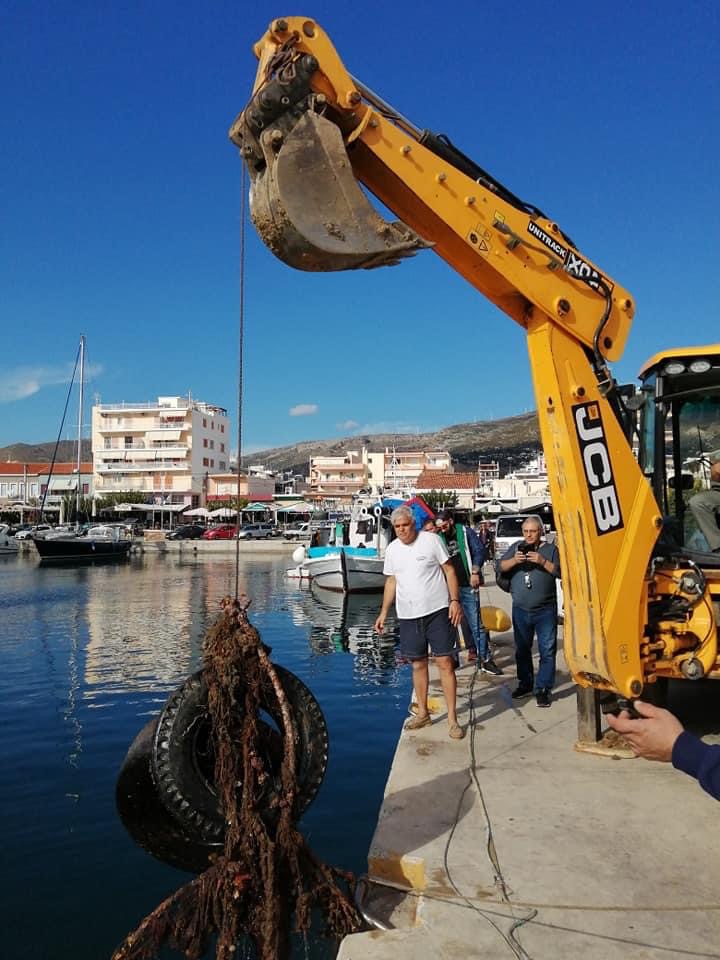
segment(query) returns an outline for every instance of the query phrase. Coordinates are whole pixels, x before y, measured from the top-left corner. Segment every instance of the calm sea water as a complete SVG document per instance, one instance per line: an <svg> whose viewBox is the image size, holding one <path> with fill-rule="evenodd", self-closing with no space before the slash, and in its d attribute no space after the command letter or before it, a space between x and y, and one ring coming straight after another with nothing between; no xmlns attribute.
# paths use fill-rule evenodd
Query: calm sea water
<svg viewBox="0 0 720 960"><path fill-rule="evenodd" d="M103 960L136 923L189 877L155 860L134 845L115 814L114 783L129 744L146 721L159 710L169 692L199 665L204 632L217 615L219 598L235 589L234 558L183 558L176 555L134 557L128 565L46 569L27 557L0 559L0 746L4 786L0 792L4 876L3 913L3 956L17 960ZM361 874L366 867L366 856L410 691L409 671L396 666L393 641L371 636L380 597L354 598L346 609L333 597L319 599L284 576L287 558L241 560L240 583L253 599L251 619L273 651L273 659L293 671L309 685L324 710L330 733L330 761L324 784L302 823L305 834L320 857ZM327 956L327 950L312 942L309 956Z"/></svg>

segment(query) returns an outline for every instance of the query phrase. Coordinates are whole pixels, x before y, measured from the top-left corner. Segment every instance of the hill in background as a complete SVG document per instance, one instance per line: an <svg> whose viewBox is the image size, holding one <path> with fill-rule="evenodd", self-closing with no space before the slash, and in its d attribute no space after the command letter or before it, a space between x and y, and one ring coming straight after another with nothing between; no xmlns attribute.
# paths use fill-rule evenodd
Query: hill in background
<svg viewBox="0 0 720 960"><path fill-rule="evenodd" d="M457 471L475 470L479 461L499 461L502 475L535 457L541 448L537 415L533 412L504 419L466 423L450 426L435 432L411 434L376 434L365 436L354 436L322 441L305 441L292 445L264 450L243 456L243 464L263 464L275 471L287 470L306 475L310 456L341 456L348 450L360 450L364 444L372 452L395 448L397 452L415 450L449 450Z"/></svg>
<svg viewBox="0 0 720 960"><path fill-rule="evenodd" d="M353 436L330 440L314 440L265 450L243 456L243 466L254 463L262 464L275 471L289 470L306 476L310 456L343 456L347 450L360 450L364 444L372 452L395 448L398 452L414 450L449 450L457 471L474 471L479 461L498 461L502 475L536 456L541 448L537 415L533 412L504 419L466 423L447 427L435 432L411 434L377 434L365 436ZM33 444L16 443L0 449L0 461L49 462L52 458L54 442ZM58 461L71 463L76 457L76 444L70 441L60 441ZM83 440L82 457L85 462L91 459L91 441Z"/></svg>
<svg viewBox="0 0 720 960"><path fill-rule="evenodd" d="M17 443L0 448L0 461L5 462L9 461L31 463L48 463L52 461L55 445L54 441L33 444ZM58 448L57 461L67 463L76 461L77 455L77 441L60 441ZM82 462L89 462L92 458L91 441L83 439L81 450Z"/></svg>

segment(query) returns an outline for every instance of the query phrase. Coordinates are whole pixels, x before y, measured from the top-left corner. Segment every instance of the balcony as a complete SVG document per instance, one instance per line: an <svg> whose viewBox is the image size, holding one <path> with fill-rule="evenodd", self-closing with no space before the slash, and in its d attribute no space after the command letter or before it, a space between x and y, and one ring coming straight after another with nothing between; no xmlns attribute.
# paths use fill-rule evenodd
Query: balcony
<svg viewBox="0 0 720 960"><path fill-rule="evenodd" d="M96 462L94 470L95 474L128 473L150 473L154 475L158 473L172 472L189 473L191 466L189 462L177 463L162 461L151 461L140 463L129 461L119 461L110 463Z"/></svg>

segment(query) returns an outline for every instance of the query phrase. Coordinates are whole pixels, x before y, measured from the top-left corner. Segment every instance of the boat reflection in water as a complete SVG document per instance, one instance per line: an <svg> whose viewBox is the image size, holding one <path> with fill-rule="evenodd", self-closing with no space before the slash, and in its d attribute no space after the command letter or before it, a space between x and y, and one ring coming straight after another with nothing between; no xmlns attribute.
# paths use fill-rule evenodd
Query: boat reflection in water
<svg viewBox="0 0 720 960"><path fill-rule="evenodd" d="M364 662L375 667L390 667L395 665L395 647L397 639L397 628L394 619L388 618L383 636L374 633L373 626L380 609L381 599L378 595L354 594L340 594L312 588L306 592L305 614L311 625L310 644L315 653L320 654L350 652L360 663Z"/></svg>

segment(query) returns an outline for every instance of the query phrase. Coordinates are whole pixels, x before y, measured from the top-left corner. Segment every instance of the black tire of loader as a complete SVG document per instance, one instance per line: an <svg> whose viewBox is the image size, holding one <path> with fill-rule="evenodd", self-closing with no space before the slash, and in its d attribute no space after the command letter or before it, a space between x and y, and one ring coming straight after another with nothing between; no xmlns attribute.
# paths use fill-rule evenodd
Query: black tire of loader
<svg viewBox="0 0 720 960"><path fill-rule="evenodd" d="M157 721L151 758L151 768L159 799L171 815L196 842L216 845L222 842L226 825L219 807L212 772L213 761L208 751L210 720L207 705L207 687L202 671L191 676L170 696ZM298 677L278 665L274 665L286 696L297 730L296 750L298 759L297 782L294 815L299 820L315 797L323 780L328 761L328 734L324 716L312 693ZM270 770L263 800L270 819L276 814L280 797L280 766L282 758L282 737L275 728L260 720L260 748ZM281 730L282 724L280 709L270 682L264 686L261 707Z"/></svg>

